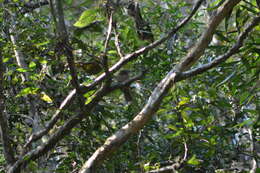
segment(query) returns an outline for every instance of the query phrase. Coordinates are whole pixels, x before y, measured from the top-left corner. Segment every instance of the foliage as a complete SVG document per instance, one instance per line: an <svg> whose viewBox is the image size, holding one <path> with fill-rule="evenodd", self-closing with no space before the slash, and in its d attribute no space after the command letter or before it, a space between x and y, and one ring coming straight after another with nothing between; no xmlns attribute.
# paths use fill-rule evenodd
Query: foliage
<svg viewBox="0 0 260 173"><path fill-rule="evenodd" d="M165 161L182 164L178 170L180 172L218 172L222 170L237 169L241 171L250 171L252 160L259 160L259 126L260 104L259 95L260 45L260 25L250 34L244 45L237 54L218 66L204 73L178 83L165 97L153 120L134 136L113 155L101 165L100 172L139 172L150 171L164 166ZM40 129L45 128L47 123L59 108L62 102L74 87L66 55L62 53L55 35L56 29L51 10L46 5L29 13L24 14L19 11L27 1L12 1L0 10L2 34L1 43L1 60L4 65L4 112L7 116L12 146L17 155L23 154L25 145L30 135ZM125 65L123 69L131 69L131 77L138 74L145 68L147 73L144 78L131 84L134 99L131 104L126 104L121 90L114 91L103 97L78 125L49 151L42 156L44 160L32 161L25 170L36 171L42 169L58 173L78 171L84 163L106 139L128 122L143 108L156 84L187 54L189 50L197 41L207 24L207 16L221 5L223 1L216 1L199 11L186 26L164 43ZM80 1L66 0L63 6L70 41L73 51L78 80L83 86L87 86L97 79L103 67L102 56L105 52L110 67L120 60L115 43L117 33L113 32L109 44L105 46L108 21L105 2L97 2L93 3ZM260 14L255 0L241 2L218 28L214 36L216 43L211 43L196 66L199 67L226 53L229 48L234 45L238 36L251 18ZM171 2L166 0L158 1L140 1L141 11L145 19L150 25L156 41L161 38L189 13L190 4L181 1ZM125 7L117 6L114 13L114 17L119 38L121 51L126 54L146 45L148 41L139 39L136 31L134 19L127 14ZM73 116L80 113L79 100L75 99L62 110L63 115L51 130L39 141L26 148L26 152L36 148L41 143L48 139ZM80 68L78 64L87 64L93 61L97 62L99 70L92 73ZM22 67L18 64L15 49L23 52L27 67ZM0 171L4 171L6 164L2 145L4 141L0 141ZM95 89L85 94L85 104L91 103L98 90L99 84ZM31 102L35 103L35 109L39 116L30 114ZM12 34L19 35L16 46L10 38ZM7 16L6 12L14 15L11 20L1 19ZM9 33L12 27L16 28L15 33ZM28 76L25 81L22 76ZM113 79L112 84L117 82Z"/></svg>

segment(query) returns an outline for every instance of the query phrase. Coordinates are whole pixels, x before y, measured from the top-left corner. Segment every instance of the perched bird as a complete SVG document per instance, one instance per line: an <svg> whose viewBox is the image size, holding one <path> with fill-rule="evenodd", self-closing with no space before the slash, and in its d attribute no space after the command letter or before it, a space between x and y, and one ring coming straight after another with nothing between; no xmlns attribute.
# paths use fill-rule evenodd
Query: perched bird
<svg viewBox="0 0 260 173"><path fill-rule="evenodd" d="M129 79L130 75L129 77L129 70L121 70L116 78L119 83L124 82ZM129 86L125 86L121 88L122 93L123 92L125 100L127 101L125 102L130 102L132 101L132 97L130 92L131 92L130 86L128 85Z"/></svg>
<svg viewBox="0 0 260 173"><path fill-rule="evenodd" d="M98 73L102 71L102 67L99 62L95 61L90 61L92 62L75 62L76 69L77 67L80 71L81 70L90 75L93 75Z"/></svg>

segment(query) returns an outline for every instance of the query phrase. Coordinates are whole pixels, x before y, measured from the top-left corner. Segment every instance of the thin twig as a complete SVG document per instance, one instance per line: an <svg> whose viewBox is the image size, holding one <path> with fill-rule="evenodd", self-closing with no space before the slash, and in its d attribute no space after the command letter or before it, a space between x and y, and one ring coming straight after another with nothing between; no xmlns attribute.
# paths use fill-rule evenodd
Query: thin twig
<svg viewBox="0 0 260 173"><path fill-rule="evenodd" d="M38 132L34 133L29 137L28 142L22 147L25 148L26 148L30 146L32 142L34 142L38 140L43 136L47 134L54 126L57 122L63 115L63 113L62 113L66 106L70 104L72 100L74 94L76 94L76 90L72 90L69 94L63 101L60 106L51 119L47 124L45 128L42 130Z"/></svg>
<svg viewBox="0 0 260 173"><path fill-rule="evenodd" d="M108 46L108 45L111 38L112 27L113 19L113 13L112 11L109 17L109 23L108 27L107 34L104 47L104 53L102 59L103 57L103 65L105 72L108 77L109 73L108 60L107 56Z"/></svg>
<svg viewBox="0 0 260 173"><path fill-rule="evenodd" d="M113 28L115 37L114 43L117 50L118 56L119 54L119 56L121 60L124 56L120 47L119 37L119 33L117 33L117 26L115 21L114 26L114 30Z"/></svg>
<svg viewBox="0 0 260 173"><path fill-rule="evenodd" d="M260 14L256 17L254 17L252 21L246 28L239 36L236 43L223 55L217 58L209 63L205 64L201 66L190 70L182 73L180 76L180 78L189 78L196 75L200 74L218 65L223 62L236 53L237 53L242 46L244 41L247 37L249 33L250 32L252 31L254 27L258 25L260 22Z"/></svg>
<svg viewBox="0 0 260 173"><path fill-rule="evenodd" d="M149 51L163 43L167 40L171 38L174 34L187 24L190 19L195 15L196 11L197 11L204 0L199 0L195 5L195 6L190 15L185 18L174 28L164 37L160 39L155 41L144 47L137 50L122 57L117 63L112 66L109 70L110 73L114 73L119 70L122 66L133 60L139 56ZM102 82L105 78L105 74L103 73L94 80L94 82L85 87L85 90L87 90L96 86Z"/></svg>

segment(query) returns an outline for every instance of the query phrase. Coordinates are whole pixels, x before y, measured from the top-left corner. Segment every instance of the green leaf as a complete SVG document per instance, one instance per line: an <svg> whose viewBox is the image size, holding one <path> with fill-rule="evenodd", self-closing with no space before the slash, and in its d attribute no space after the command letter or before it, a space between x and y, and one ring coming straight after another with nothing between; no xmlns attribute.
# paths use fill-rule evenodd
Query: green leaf
<svg viewBox="0 0 260 173"><path fill-rule="evenodd" d="M16 70L19 72L27 72L27 70L23 68L17 68Z"/></svg>
<svg viewBox="0 0 260 173"><path fill-rule="evenodd" d="M200 162L196 157L196 155L193 155L191 159L189 159L187 163L193 165L199 165L200 163Z"/></svg>
<svg viewBox="0 0 260 173"><path fill-rule="evenodd" d="M32 62L29 63L29 68L35 68L36 67L36 63L32 61Z"/></svg>
<svg viewBox="0 0 260 173"><path fill-rule="evenodd" d="M8 62L10 58L4 58L3 60L3 64L4 63Z"/></svg>
<svg viewBox="0 0 260 173"><path fill-rule="evenodd" d="M49 63L45 60L41 60L40 63L42 64L46 64Z"/></svg>
<svg viewBox="0 0 260 173"><path fill-rule="evenodd" d="M91 102L93 98L92 96L95 92L95 90L91 90L93 91L90 91L85 94L84 95L85 99L86 98L85 104L87 104Z"/></svg>
<svg viewBox="0 0 260 173"><path fill-rule="evenodd" d="M221 98L217 103L219 107L223 108L230 107L231 107L231 104L228 102L229 101L224 98Z"/></svg>
<svg viewBox="0 0 260 173"><path fill-rule="evenodd" d="M217 35L217 39L221 41L223 41L230 42L229 38L224 35L221 31L216 31L215 35L216 34ZM227 26L226 25L226 27L227 27Z"/></svg>
<svg viewBox="0 0 260 173"><path fill-rule="evenodd" d="M37 170L37 163L34 161L30 161L28 165L28 168L31 170L35 170L33 172Z"/></svg>
<svg viewBox="0 0 260 173"><path fill-rule="evenodd" d="M49 40L47 41L35 44L37 47L38 47L49 44L51 42Z"/></svg>
<svg viewBox="0 0 260 173"><path fill-rule="evenodd" d="M163 137L167 139L172 139L176 137L181 135L183 132L183 130L180 130L175 133L168 134Z"/></svg>
<svg viewBox="0 0 260 173"><path fill-rule="evenodd" d="M147 164L143 164L145 165L143 166L145 171L149 171L151 167L150 164L151 163L145 163Z"/></svg>
<svg viewBox="0 0 260 173"><path fill-rule="evenodd" d="M26 155L23 160L26 161L28 161L30 158L30 156Z"/></svg>
<svg viewBox="0 0 260 173"><path fill-rule="evenodd" d="M187 114L186 110L182 110L181 113L182 117L186 127L193 127L194 125L193 121L192 120Z"/></svg>
<svg viewBox="0 0 260 173"><path fill-rule="evenodd" d="M176 126L172 125L168 125L168 128L172 130L178 131L178 128Z"/></svg>
<svg viewBox="0 0 260 173"><path fill-rule="evenodd" d="M241 127L253 125L253 120L252 119L249 119L245 120L242 122L234 126L233 128L241 128Z"/></svg>
<svg viewBox="0 0 260 173"><path fill-rule="evenodd" d="M250 92L246 92L246 91L242 93L240 97L240 104L245 103L243 102L247 102L246 101L250 96L251 93Z"/></svg>
<svg viewBox="0 0 260 173"><path fill-rule="evenodd" d="M54 101L44 92L42 92L41 95L41 99L46 102L48 103L52 103Z"/></svg>
<svg viewBox="0 0 260 173"><path fill-rule="evenodd" d="M100 18L98 14L98 9L88 9L84 11L81 15L79 19L75 24L74 22L74 26L79 28L83 28L89 25L95 21L97 20L101 20L101 16Z"/></svg>
<svg viewBox="0 0 260 173"><path fill-rule="evenodd" d="M187 97L182 97L180 102L179 102L178 106L180 106L184 105L188 103L190 99Z"/></svg>
<svg viewBox="0 0 260 173"><path fill-rule="evenodd" d="M248 7L244 5L241 5L243 8L250 12L254 14L257 14L257 10L256 12L255 9Z"/></svg>
<svg viewBox="0 0 260 173"><path fill-rule="evenodd" d="M117 51L115 50L110 50L109 49L108 54L112 54L117 55Z"/></svg>
<svg viewBox="0 0 260 173"><path fill-rule="evenodd" d="M26 96L26 95L30 94L34 95L38 93L36 92L40 89L38 88L32 87L28 87L23 89L22 89L18 95L16 97Z"/></svg>

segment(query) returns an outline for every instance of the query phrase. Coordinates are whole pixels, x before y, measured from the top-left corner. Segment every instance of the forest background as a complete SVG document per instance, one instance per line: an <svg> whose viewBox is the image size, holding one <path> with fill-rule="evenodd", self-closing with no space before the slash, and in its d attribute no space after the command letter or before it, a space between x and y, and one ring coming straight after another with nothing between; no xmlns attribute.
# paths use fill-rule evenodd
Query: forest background
<svg viewBox="0 0 260 173"><path fill-rule="evenodd" d="M0 0L0 23L1 27L0 52L0 173L63 173L67 172L94 173L177 172L185 173L196 172L260 172L260 99L260 82L259 78L260 66L260 0L200 0L196 1L142 0L94 0Z"/></svg>

